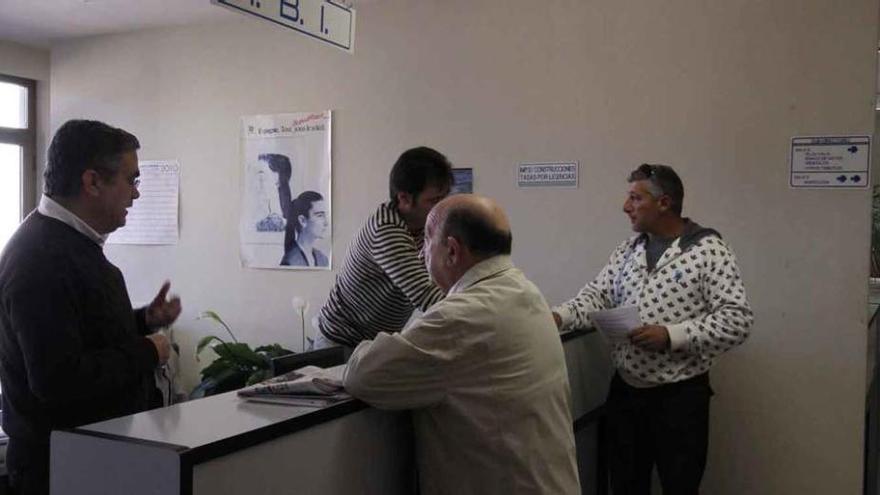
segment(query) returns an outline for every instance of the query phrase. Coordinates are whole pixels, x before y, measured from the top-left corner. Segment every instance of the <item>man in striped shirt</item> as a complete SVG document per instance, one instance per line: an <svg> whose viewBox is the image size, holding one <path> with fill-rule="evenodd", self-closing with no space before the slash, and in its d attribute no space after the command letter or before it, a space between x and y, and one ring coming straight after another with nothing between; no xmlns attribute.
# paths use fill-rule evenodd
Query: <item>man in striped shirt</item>
<svg viewBox="0 0 880 495"><path fill-rule="evenodd" d="M360 341L373 339L380 332L394 333L401 331L416 307L423 312L444 296L444 292L432 282L420 254L423 243L423 232L426 218L432 207L448 195L453 181L451 165L445 156L431 148L419 147L405 151L392 168L389 184L390 201L380 205L353 239L343 266L329 295L314 322L319 331L315 344L316 349L338 345L354 348Z"/></svg>

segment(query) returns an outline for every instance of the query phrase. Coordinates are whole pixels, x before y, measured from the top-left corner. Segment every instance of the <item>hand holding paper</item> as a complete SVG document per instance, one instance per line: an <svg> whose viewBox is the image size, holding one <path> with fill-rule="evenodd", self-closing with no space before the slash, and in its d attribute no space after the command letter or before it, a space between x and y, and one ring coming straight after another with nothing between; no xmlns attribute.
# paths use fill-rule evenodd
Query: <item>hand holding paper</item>
<svg viewBox="0 0 880 495"><path fill-rule="evenodd" d="M642 348L654 351L662 351L668 348L670 344L670 339L668 331L665 326L657 325L645 325L632 330L630 337L630 341L635 345Z"/></svg>
<svg viewBox="0 0 880 495"><path fill-rule="evenodd" d="M606 310L597 311L590 313L591 320L597 329L613 343L629 341L630 331L643 325L639 317L637 306L626 306Z"/></svg>

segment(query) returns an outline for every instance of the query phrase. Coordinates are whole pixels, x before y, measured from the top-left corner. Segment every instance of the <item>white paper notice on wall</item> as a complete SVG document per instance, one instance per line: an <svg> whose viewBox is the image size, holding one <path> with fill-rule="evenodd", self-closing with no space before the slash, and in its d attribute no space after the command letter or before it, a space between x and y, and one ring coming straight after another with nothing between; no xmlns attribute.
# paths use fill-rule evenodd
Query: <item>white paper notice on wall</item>
<svg viewBox="0 0 880 495"><path fill-rule="evenodd" d="M795 137L791 138L790 161L790 187L795 188L825 188L864 189L870 185L869 175L871 152L871 136L863 136L843 136Z"/></svg>
<svg viewBox="0 0 880 495"><path fill-rule="evenodd" d="M355 29L355 10L341 2L329 0L211 0L213 4L223 6L294 30L305 35L349 52L353 52Z"/></svg>
<svg viewBox="0 0 880 495"><path fill-rule="evenodd" d="M544 188L548 187L557 188L578 188L579 162L554 162L532 163L523 163L518 165L517 178L517 184L519 188Z"/></svg>
<svg viewBox="0 0 880 495"><path fill-rule="evenodd" d="M175 161L139 161L140 174L139 197L128 210L125 225L111 234L106 243L112 244L137 244L148 245L177 244L179 236L178 221L179 187L179 164Z"/></svg>

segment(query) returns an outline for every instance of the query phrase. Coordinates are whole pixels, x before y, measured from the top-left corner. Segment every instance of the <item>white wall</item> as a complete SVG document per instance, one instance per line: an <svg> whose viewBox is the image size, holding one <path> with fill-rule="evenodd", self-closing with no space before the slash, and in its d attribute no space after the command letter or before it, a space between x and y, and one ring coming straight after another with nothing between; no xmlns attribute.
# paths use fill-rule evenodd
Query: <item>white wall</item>
<svg viewBox="0 0 880 495"><path fill-rule="evenodd" d="M31 79L37 82L36 96L37 100L37 128L36 145L37 167L41 171L45 161L45 151L48 145L47 134L49 126L50 93L49 89L50 67L50 53L48 49L36 48L6 41L0 40L0 74L8 75ZM37 177L36 192L39 199L39 193L42 189L42 177Z"/></svg>
<svg viewBox="0 0 880 495"><path fill-rule="evenodd" d="M99 118L134 132L143 144L141 159L176 158L182 164L180 244L170 247L108 247L109 256L123 268L134 300L147 301L165 277L172 279L187 308L177 327L187 356L198 337L216 329L192 319L201 309L217 309L243 338L254 343L281 342L296 349L301 336L288 300L294 295L308 296L314 309L326 298L334 273L245 270L238 261L239 117L247 114L334 109L334 257L339 263L355 230L386 193L387 173L396 156L407 147L423 144L438 147L459 165L475 167L475 190L501 200L513 221L515 260L555 303L571 296L601 267L613 247L630 232L621 211L627 172L643 161L671 163L681 172L686 187L685 214L722 232L738 253L757 322L750 342L726 356L715 370L710 457L703 491L714 494L858 493L861 489L869 200L867 191L795 191L787 188L787 151L792 135L872 133L878 1L789 0L728 2L617 0L487 1L385 0L360 7L355 54L347 54L287 31L245 18L227 24L100 37L55 46L52 51L52 128L73 117ZM580 160L582 185L576 190L518 191L514 186L515 163L542 160ZM195 380L195 363L187 359L189 381Z"/></svg>

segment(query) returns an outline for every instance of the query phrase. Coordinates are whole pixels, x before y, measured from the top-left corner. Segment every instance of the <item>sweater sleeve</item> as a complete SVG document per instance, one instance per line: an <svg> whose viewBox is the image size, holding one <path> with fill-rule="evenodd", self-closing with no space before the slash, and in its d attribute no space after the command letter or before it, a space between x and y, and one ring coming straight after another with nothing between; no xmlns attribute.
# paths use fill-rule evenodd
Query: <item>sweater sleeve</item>
<svg viewBox="0 0 880 495"><path fill-rule="evenodd" d="M385 224L376 227L370 246L371 253L375 261L396 287L403 293L413 306L424 312L435 303L444 297L443 291L432 282L412 236L404 228L397 225Z"/></svg>
<svg viewBox="0 0 880 495"><path fill-rule="evenodd" d="M588 314L594 311L613 308L611 293L612 287L618 270L623 269L622 264L625 253L631 243L628 241L621 244L611 255L608 262L591 282L587 283L574 298L553 308L554 312L560 315L563 329L592 327L592 322Z"/></svg>
<svg viewBox="0 0 880 495"><path fill-rule="evenodd" d="M146 322L146 314L147 306L136 309L133 313L134 317L137 331L139 335L143 335L145 336L153 333L153 330L149 328Z"/></svg>
<svg viewBox="0 0 880 495"><path fill-rule="evenodd" d="M63 267L44 267L44 274L32 273L26 277L21 277L9 288L4 302L24 363L29 388L34 396L49 405L63 404L71 399L82 399L131 386L158 364L158 355L152 343L144 337L136 336L115 346L87 351L80 326L92 323L82 321L83 315L77 304L79 295L75 284L64 274Z"/></svg>
<svg viewBox="0 0 880 495"><path fill-rule="evenodd" d="M712 238L699 248L706 259L701 269L701 292L706 311L696 318L667 326L670 337L670 346L673 351L684 351L710 360L746 340L753 322L753 313L746 297L744 286L734 253L724 242L716 238Z"/></svg>

